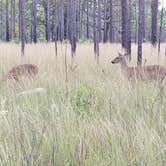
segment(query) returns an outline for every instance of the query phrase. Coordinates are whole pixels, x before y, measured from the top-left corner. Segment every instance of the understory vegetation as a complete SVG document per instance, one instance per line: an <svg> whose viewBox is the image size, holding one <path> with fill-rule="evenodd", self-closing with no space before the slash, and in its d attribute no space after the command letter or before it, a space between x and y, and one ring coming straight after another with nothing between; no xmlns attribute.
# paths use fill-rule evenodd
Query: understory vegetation
<svg viewBox="0 0 166 166"><path fill-rule="evenodd" d="M19 46L14 44L0 44L0 51L1 60L0 69L0 75L3 76L11 67L20 63L30 63L38 65L39 69L39 73L34 81L30 81L25 78L18 83L10 81L4 82L0 82L0 165L9 165L13 166L24 165L37 165L50 166L52 165L63 166L132 166L136 165L143 166L163 166L166 162L166 81L161 85L156 82L143 83L145 82L130 83L125 79L121 73L119 65L112 65L110 61L117 56L121 46L117 44L108 45L110 44L101 45L101 54L98 66L94 60L93 49L93 45L89 44L79 44L75 59L71 59L69 46L58 44L58 56L56 57L54 51L54 44L47 44L27 45L24 58L20 59L19 51ZM165 44L162 45L161 55L157 56L156 50L152 50L150 44L144 44L143 57L147 59L147 64L159 64L166 65L164 54ZM133 44L132 49L133 64L136 64L136 46ZM67 57L67 68L65 68L65 54Z"/></svg>

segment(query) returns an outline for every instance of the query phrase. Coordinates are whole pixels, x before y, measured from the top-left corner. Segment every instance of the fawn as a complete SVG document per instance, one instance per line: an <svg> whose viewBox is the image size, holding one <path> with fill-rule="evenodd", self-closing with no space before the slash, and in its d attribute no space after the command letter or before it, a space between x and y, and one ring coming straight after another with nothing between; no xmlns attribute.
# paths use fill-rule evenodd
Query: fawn
<svg viewBox="0 0 166 166"><path fill-rule="evenodd" d="M124 55L120 53L119 52L119 56L115 58L115 59L111 61L113 65L114 64L119 63L121 64L121 69L123 73L128 80L134 80L149 81L155 80L156 81L163 81L166 76L166 68L162 67L164 66L156 65L143 66L132 67L128 67L127 63L126 62L125 55Z"/></svg>
<svg viewBox="0 0 166 166"><path fill-rule="evenodd" d="M17 81L19 81L19 78L22 76L30 78L33 78L38 72L38 67L36 65L30 64L21 64L23 65L19 65L12 68L7 74L8 75L6 75L0 80L5 81L7 80L10 79Z"/></svg>

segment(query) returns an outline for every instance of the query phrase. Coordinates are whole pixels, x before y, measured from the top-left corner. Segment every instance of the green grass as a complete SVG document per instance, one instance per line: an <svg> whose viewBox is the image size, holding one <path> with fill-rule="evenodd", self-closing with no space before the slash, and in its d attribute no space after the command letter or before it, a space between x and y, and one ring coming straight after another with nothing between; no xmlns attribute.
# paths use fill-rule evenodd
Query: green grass
<svg viewBox="0 0 166 166"><path fill-rule="evenodd" d="M118 64L114 66L110 64L109 59L115 57L120 48L120 45L101 45L101 57L99 66L96 65L93 56L93 45L80 44L78 48L77 56L74 61L74 65L78 65L73 72L70 67L70 52L69 47L67 52L68 58L68 76L67 93L66 89L64 58L65 46L59 46L59 53L58 58L54 57L54 51L53 44L40 44L35 46L27 46L25 62L34 63L39 66L40 71L35 81L23 80L19 85L13 82L1 83L0 86L0 165L9 165L13 166L24 165L39 165L48 166L52 165L63 166L152 166L164 166L166 162L166 92L165 85L161 86L154 82L146 83L140 82L136 84L130 84L120 73ZM19 47L16 45L7 45L5 44L0 46L1 54L1 69L2 73L6 73L12 66L19 63ZM40 87L46 89L48 93L36 93L19 95L21 92L31 90ZM144 55L149 55L150 46L148 44L144 46ZM136 53L135 45L133 46L133 57ZM147 62L153 63L157 61L152 59ZM162 47L164 53L164 44ZM161 62L165 62L162 58Z"/></svg>

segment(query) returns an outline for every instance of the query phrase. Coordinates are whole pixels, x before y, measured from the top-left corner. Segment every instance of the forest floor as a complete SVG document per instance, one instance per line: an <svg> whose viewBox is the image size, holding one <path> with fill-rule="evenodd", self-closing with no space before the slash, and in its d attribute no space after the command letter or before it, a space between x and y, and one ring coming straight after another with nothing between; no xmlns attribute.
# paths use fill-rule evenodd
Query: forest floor
<svg viewBox="0 0 166 166"><path fill-rule="evenodd" d="M20 59L20 46L13 44L6 44L0 43L0 78L12 67L21 63L30 63L38 65L39 69L39 73L33 82L24 78L19 84L9 81L0 83L0 165L16 165L38 165L49 166L53 165L62 166L132 166L136 165L143 166L163 166L166 162L166 85L162 86L154 82L145 83L140 82L133 86L122 76L120 69L120 65L114 65L109 61L117 56L121 49L119 44L109 44L101 45L99 65L94 61L93 44L79 44L75 58L71 61L69 45L58 45L58 56L55 56L54 48L54 44L47 44L27 45L25 53L27 57ZM162 44L160 57L157 55L157 51L150 46L150 44L143 45L143 63L146 58L147 60L146 64L161 64L166 66L165 52L166 44ZM137 52L135 44L132 47L132 55L133 59L132 64L136 64L136 56ZM65 54L67 58L65 64Z"/></svg>

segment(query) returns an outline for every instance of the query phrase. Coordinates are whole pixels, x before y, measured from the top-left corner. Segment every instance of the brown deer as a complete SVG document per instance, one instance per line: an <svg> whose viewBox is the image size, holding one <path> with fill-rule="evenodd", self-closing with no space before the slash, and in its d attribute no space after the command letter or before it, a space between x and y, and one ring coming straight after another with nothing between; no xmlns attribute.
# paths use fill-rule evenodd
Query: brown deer
<svg viewBox="0 0 166 166"><path fill-rule="evenodd" d="M19 81L20 77L22 76L30 78L33 78L38 72L38 67L36 65L30 64L21 64L23 65L19 65L12 68L7 74L8 75L2 76L4 77L0 80L5 81L7 80L10 79L17 81Z"/></svg>
<svg viewBox="0 0 166 166"><path fill-rule="evenodd" d="M121 67L121 69L123 73L128 80L133 80L150 81L154 80L157 81L163 81L166 76L166 68L162 67L164 66L156 65L142 66L132 67L128 67L127 63L126 62L125 55L124 55L120 53L119 52L119 56L115 58L115 59L111 61L113 64L120 63Z"/></svg>

